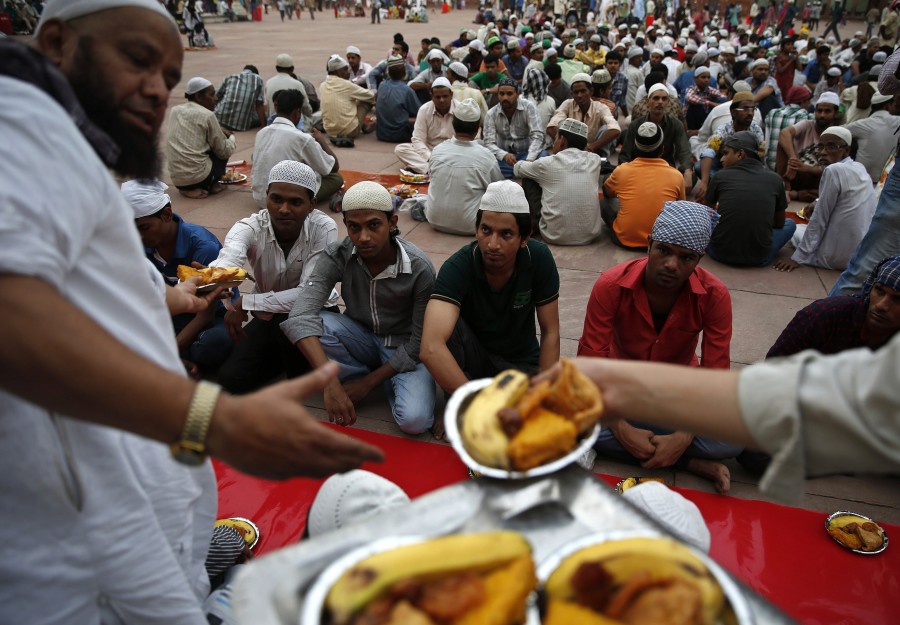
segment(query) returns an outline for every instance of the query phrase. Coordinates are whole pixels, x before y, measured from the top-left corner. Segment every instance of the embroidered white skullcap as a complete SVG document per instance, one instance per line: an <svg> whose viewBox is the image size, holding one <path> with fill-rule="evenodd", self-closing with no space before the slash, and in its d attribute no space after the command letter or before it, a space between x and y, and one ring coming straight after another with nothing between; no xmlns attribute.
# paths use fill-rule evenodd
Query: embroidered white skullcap
<svg viewBox="0 0 900 625"><path fill-rule="evenodd" d="M546 50L545 55L546 56L556 56L558 55L558 51L555 47L551 47Z"/></svg>
<svg viewBox="0 0 900 625"><path fill-rule="evenodd" d="M588 126L584 123L572 118L567 118L559 122L558 129L561 133L564 131L588 139Z"/></svg>
<svg viewBox="0 0 900 625"><path fill-rule="evenodd" d="M630 59L637 56L642 56L644 51L642 47L636 46L629 49L627 53L627 58Z"/></svg>
<svg viewBox="0 0 900 625"><path fill-rule="evenodd" d="M175 21L158 0L49 0L45 5L38 24L35 30L36 37L43 24L49 20L54 18L67 21L106 10L130 7L146 9L165 17L174 25Z"/></svg>
<svg viewBox="0 0 900 625"><path fill-rule="evenodd" d="M643 123L639 126L635 140L635 145L638 150L645 152L653 152L658 149L664 139L664 134L661 127L652 121L648 121Z"/></svg>
<svg viewBox="0 0 900 625"><path fill-rule="evenodd" d="M453 116L462 121L467 122L475 122L481 120L481 107L471 98L467 98L457 103L453 112Z"/></svg>
<svg viewBox="0 0 900 625"><path fill-rule="evenodd" d="M838 95L830 91L825 91L819 97L815 104L817 105L823 103L827 104L831 104L837 107L841 106L840 105L840 100Z"/></svg>
<svg viewBox="0 0 900 625"><path fill-rule="evenodd" d="M187 83L185 91L187 95L193 95L202 91L213 85L213 83L207 79L202 77L193 77Z"/></svg>
<svg viewBox="0 0 900 625"><path fill-rule="evenodd" d="M432 89L441 87L449 89L452 89L450 81L444 77L439 77L432 82Z"/></svg>
<svg viewBox="0 0 900 625"><path fill-rule="evenodd" d="M715 47L709 47L707 51L707 55L710 57L718 56L720 53L719 49Z"/></svg>
<svg viewBox="0 0 900 625"><path fill-rule="evenodd" d="M749 82L742 80L738 80L732 85L732 89L735 93L742 92L751 92L752 88Z"/></svg>
<svg viewBox="0 0 900 625"><path fill-rule="evenodd" d="M171 197L165 193L168 187L165 183L155 179L148 181L129 180L121 185L121 190L125 198L131 206L134 212L134 218L138 219L155 214L171 203Z"/></svg>
<svg viewBox="0 0 900 625"><path fill-rule="evenodd" d="M751 65L751 69L756 69L754 68L766 66L768 69L769 65L769 60L765 58L761 58L754 61Z"/></svg>
<svg viewBox="0 0 900 625"><path fill-rule="evenodd" d="M387 66L390 67L397 66L401 66L405 65L404 58L398 55L390 55L387 60Z"/></svg>
<svg viewBox="0 0 900 625"><path fill-rule="evenodd" d="M834 77L840 76L842 72L841 72L840 68L836 67L830 67L827 71L827 75Z"/></svg>
<svg viewBox="0 0 900 625"><path fill-rule="evenodd" d="M345 54L354 54L360 56L361 56L361 52L359 48L351 45L347 47Z"/></svg>
<svg viewBox="0 0 900 625"><path fill-rule="evenodd" d="M333 53L328 60L326 66L328 72L336 71L342 68L349 67L348 61L339 55Z"/></svg>
<svg viewBox="0 0 900 625"><path fill-rule="evenodd" d="M575 46L577 46L581 44L584 44L584 40L581 38L577 38L571 43Z"/></svg>
<svg viewBox="0 0 900 625"><path fill-rule="evenodd" d="M531 53L535 52L540 49L543 49L543 44L541 43L534 43L530 48Z"/></svg>
<svg viewBox="0 0 900 625"><path fill-rule="evenodd" d="M622 496L649 516L691 544L708 553L711 541L710 532L698 507L692 502L660 482L647 481L625 491Z"/></svg>
<svg viewBox="0 0 900 625"><path fill-rule="evenodd" d="M308 530L311 537L358 523L381 513L408 503L410 499L399 486L388 480L365 470L354 470L346 473L333 475L323 483L310 508L308 520Z"/></svg>
<svg viewBox="0 0 900 625"><path fill-rule="evenodd" d="M647 92L647 96L648 98L654 93L658 91L665 91L668 95L668 90L667 86L663 83L656 83L650 87L650 88Z"/></svg>
<svg viewBox="0 0 900 625"><path fill-rule="evenodd" d="M477 39L474 39L467 44L467 47L473 50L484 52L484 46L483 42Z"/></svg>
<svg viewBox="0 0 900 625"><path fill-rule="evenodd" d="M834 136L840 139L849 146L852 142L852 136L849 130L842 126L830 126L820 134L820 141L824 141L824 138L828 135Z"/></svg>
<svg viewBox="0 0 900 625"><path fill-rule="evenodd" d="M294 63L292 58L289 54L285 53L281 53L276 56L275 63L276 68L290 68L294 66Z"/></svg>
<svg viewBox="0 0 900 625"><path fill-rule="evenodd" d="M444 55L442 51L438 49L434 49L427 53L426 60L430 61L436 58L443 61Z"/></svg>
<svg viewBox="0 0 900 625"><path fill-rule="evenodd" d="M871 100L872 104L880 104L892 100L895 96L888 94L883 94L877 90L872 96Z"/></svg>
<svg viewBox="0 0 900 625"><path fill-rule="evenodd" d="M664 202L664 207L656 219L652 228L650 237L653 241L681 246L702 255L708 247L712 231L711 208L698 203L681 200Z"/></svg>
<svg viewBox="0 0 900 625"><path fill-rule="evenodd" d="M602 43L602 40L603 41L601 36L597 34L590 36L590 42L593 43Z"/></svg>
<svg viewBox="0 0 900 625"><path fill-rule="evenodd" d="M500 213L529 214L529 206L522 186L510 180L503 180L489 184L482 198L480 205L481 210Z"/></svg>
<svg viewBox="0 0 900 625"><path fill-rule="evenodd" d="M268 185L275 183L287 183L303 187L317 193L319 189L319 184L315 172L306 164L297 161L289 160L282 160L271 169L268 176Z"/></svg>
<svg viewBox="0 0 900 625"><path fill-rule="evenodd" d="M374 210L393 213L393 204L391 195L384 186L373 181L362 181L350 187L343 196L342 209L345 212L356 210Z"/></svg>
<svg viewBox="0 0 900 625"><path fill-rule="evenodd" d="M704 74L710 74L710 68L707 66L702 66L695 69L694 72L695 77Z"/></svg>
<svg viewBox="0 0 900 625"><path fill-rule="evenodd" d="M465 78L467 78L469 74L469 71L466 65L458 61L455 61L449 65L449 70L456 75Z"/></svg>
<svg viewBox="0 0 900 625"><path fill-rule="evenodd" d="M570 85L573 85L578 82L584 82L590 85L591 81L591 76L586 73L580 72L573 75L570 81Z"/></svg>
<svg viewBox="0 0 900 625"><path fill-rule="evenodd" d="M575 47L571 44L567 44L563 49L563 53L566 58L574 58L576 51Z"/></svg>

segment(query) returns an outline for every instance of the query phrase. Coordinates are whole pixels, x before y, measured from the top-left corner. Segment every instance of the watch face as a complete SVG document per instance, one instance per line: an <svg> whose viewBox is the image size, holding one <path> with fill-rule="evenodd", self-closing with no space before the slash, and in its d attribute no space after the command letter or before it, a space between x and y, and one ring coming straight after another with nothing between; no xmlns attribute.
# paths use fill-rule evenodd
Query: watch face
<svg viewBox="0 0 900 625"><path fill-rule="evenodd" d="M206 456L191 450L181 448L176 445L172 449L173 458L178 462L190 466L200 466L205 461Z"/></svg>

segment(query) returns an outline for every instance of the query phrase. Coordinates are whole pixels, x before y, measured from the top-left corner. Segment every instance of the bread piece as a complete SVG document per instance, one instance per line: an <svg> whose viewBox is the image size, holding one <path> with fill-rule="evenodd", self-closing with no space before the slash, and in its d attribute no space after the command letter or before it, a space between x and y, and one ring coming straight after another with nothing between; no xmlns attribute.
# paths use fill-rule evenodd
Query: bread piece
<svg viewBox="0 0 900 625"><path fill-rule="evenodd" d="M510 442L507 451L512 465L516 470L525 471L565 455L575 447L577 435L576 426L564 417L543 408L536 408L525 421L522 428Z"/></svg>
<svg viewBox="0 0 900 625"><path fill-rule="evenodd" d="M561 371L543 404L547 408L570 419L574 422L579 434L591 429L599 419L603 411L603 404L599 389L588 377L584 375L570 359L561 359Z"/></svg>

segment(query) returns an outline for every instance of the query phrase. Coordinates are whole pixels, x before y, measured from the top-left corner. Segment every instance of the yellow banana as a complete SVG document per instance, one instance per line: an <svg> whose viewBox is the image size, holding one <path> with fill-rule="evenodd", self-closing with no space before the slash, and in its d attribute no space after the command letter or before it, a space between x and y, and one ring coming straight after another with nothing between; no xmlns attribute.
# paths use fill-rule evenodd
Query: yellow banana
<svg viewBox="0 0 900 625"><path fill-rule="evenodd" d="M483 465L505 469L509 467L509 459L507 455L509 440L502 427L497 414L500 409L514 406L529 388L529 379L526 374L515 370L506 370L495 376L490 385L478 392L464 413L462 428L462 436L466 449L476 461Z"/></svg>
<svg viewBox="0 0 900 625"><path fill-rule="evenodd" d="M516 532L500 531L487 533L454 535L439 538L418 544L401 547L371 556L353 566L342 575L328 593L325 604L331 613L333 621L339 625L349 622L353 615L398 582L410 578L435 576L460 571L487 571L504 565L517 558L531 553L531 548L524 536Z"/></svg>

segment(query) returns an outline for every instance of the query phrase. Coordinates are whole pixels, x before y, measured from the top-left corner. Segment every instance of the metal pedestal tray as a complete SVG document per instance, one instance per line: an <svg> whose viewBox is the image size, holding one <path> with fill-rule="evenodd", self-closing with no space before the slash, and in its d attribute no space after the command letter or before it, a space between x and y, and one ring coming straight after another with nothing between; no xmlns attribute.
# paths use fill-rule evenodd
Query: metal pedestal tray
<svg viewBox="0 0 900 625"><path fill-rule="evenodd" d="M555 474L528 480L511 481L482 478L442 488L358 525L335 531L261 557L245 567L237 579L232 597L237 621L242 625L298 625L305 593L321 572L338 558L355 549L379 539L392 536L432 536L499 529L521 531L533 545L535 562L540 563L566 544L581 537L599 532L628 530L672 535L592 474L577 466L572 466ZM743 594L749 611L741 622L769 625L791 624L795 622L727 572L734 590Z"/></svg>

